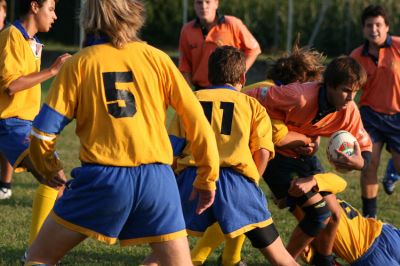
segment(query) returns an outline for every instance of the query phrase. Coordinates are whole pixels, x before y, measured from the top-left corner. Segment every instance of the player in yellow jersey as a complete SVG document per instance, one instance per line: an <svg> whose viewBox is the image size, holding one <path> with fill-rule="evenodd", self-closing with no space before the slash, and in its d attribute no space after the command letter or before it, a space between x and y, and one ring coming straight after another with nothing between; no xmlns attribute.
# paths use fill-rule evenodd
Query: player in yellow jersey
<svg viewBox="0 0 400 266"><path fill-rule="evenodd" d="M366 218L361 215L358 210L342 199L336 199L340 207L340 219L336 237L334 243L333 250L336 255L344 260L349 264L353 266L373 266L388 265L393 266L400 265L400 230L395 228L389 224L385 224L378 220L371 218ZM322 186L322 190L326 190L323 184L327 182L333 183L338 182L342 182L340 178L332 176L328 177L321 175L316 175L312 181L309 181L309 186ZM312 246L306 249L302 255L303 260L310 264L314 264L313 260L315 252ZM299 207L291 210L299 221L304 215Z"/></svg>
<svg viewBox="0 0 400 266"><path fill-rule="evenodd" d="M199 90L195 93L203 107L205 115L213 128L220 156L220 171L215 202L211 208L198 217L194 211L196 201L189 201L190 193L190 187L198 170L189 149L193 145L181 128L179 119L174 119L170 126L170 138L174 148L174 155L177 156L176 167L177 178L187 229L191 235L200 236L213 223L218 222L223 232L227 238L234 238L240 235L245 234L256 248L274 265L298 265L286 250L273 223L271 215L267 208L267 202L264 194L258 186L258 182L268 162L274 155L271 124L265 109L254 99L240 92L245 80L245 55L235 47L223 46L217 48L210 56L208 65L209 71L208 77L212 86L206 89Z"/></svg>
<svg viewBox="0 0 400 266"><path fill-rule="evenodd" d="M144 23L144 5L138 0L86 0L81 11L81 23L86 36L84 48L67 61L53 83L47 99L34 121L30 149L35 166L51 184L62 185L66 183L61 161L55 152L56 137L71 120L76 119L76 132L81 142L80 155L82 166L74 169L71 174L73 178L56 204L29 250L27 265L46 264L52 265L62 258L68 251L88 237L110 244L118 240L122 246L149 243L153 250L156 262L162 265L186 266L191 264L189 249L177 185L171 166L173 159L172 149L165 126L167 106L171 105L183 121L199 171L192 188L193 193L198 195L197 213L201 213L213 203L219 167L216 143L211 129L197 100L183 77L170 58L164 53L140 40L136 34Z"/></svg>
<svg viewBox="0 0 400 266"><path fill-rule="evenodd" d="M252 84L243 88L243 91L256 88L261 88L266 93L269 87L284 84L288 84L294 82L306 82L320 80L322 71L324 67L323 62L325 58L322 54L314 50L307 48L300 48L296 43L291 54L285 54L272 63L271 67L267 70L267 80ZM204 263L211 252L225 240L226 240L224 251L220 260L220 264L225 266L238 265L246 265L241 260L240 252L246 236L242 235L232 239L229 238L225 239L219 225L216 223L207 230L201 239L200 238L191 252L192 256L192 262L196 265L200 265Z"/></svg>
<svg viewBox="0 0 400 266"><path fill-rule="evenodd" d="M40 64L42 45L36 36L37 32L48 32L56 19L55 8L56 1L52 0L24 0L19 2L21 10L21 17L0 33L0 141L0 151L7 159L14 168L23 167L32 173L41 184L36 192L33 203L32 223L29 242L30 244L36 236L41 225L51 209L57 196L59 187L51 187L34 168L28 155L29 137L33 120L39 111L41 92L40 83L56 75L64 62L69 56L68 54L62 55L48 69L40 70Z"/></svg>

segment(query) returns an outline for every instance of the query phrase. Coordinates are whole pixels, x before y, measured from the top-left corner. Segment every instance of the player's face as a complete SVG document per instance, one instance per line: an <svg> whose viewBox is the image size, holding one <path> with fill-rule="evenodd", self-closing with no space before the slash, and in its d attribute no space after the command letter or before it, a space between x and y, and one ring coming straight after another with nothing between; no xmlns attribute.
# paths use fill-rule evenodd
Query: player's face
<svg viewBox="0 0 400 266"><path fill-rule="evenodd" d="M0 30L2 30L1 25L4 25L1 23L4 23L6 16L6 11L4 7L0 6Z"/></svg>
<svg viewBox="0 0 400 266"><path fill-rule="evenodd" d="M218 8L218 0L194 0L194 6L195 12L197 16L203 23L210 24L214 22L216 15L216 11Z"/></svg>
<svg viewBox="0 0 400 266"><path fill-rule="evenodd" d="M336 107L338 111L346 108L349 102L353 101L353 100L357 91L353 88L350 86L345 85L335 88L328 88L328 90L327 94L329 103Z"/></svg>
<svg viewBox="0 0 400 266"><path fill-rule="evenodd" d="M37 26L39 32L48 32L53 24L57 18L55 11L55 0L48 0L43 3L42 7L39 7L35 15Z"/></svg>
<svg viewBox="0 0 400 266"><path fill-rule="evenodd" d="M382 16L379 16L375 17L370 17L366 19L364 24L363 31L364 37L368 40L371 45L379 46L383 45L386 40L389 29L389 27L385 22L383 17Z"/></svg>

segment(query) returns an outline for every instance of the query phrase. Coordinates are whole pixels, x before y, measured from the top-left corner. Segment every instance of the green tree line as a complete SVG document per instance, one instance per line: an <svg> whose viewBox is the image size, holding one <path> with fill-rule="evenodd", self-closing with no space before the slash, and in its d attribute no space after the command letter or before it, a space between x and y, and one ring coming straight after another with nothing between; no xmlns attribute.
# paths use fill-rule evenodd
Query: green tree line
<svg viewBox="0 0 400 266"><path fill-rule="evenodd" d="M361 0L293 0L292 29L292 35L301 34L301 45L310 45L330 56L347 53L362 43L363 39L360 17L363 8L370 4L379 4L385 7L390 16L390 34L399 35L400 19L400 0L377 0L373 1ZM286 49L286 42L288 38L288 6L289 0L220 0L220 13L240 17L260 43L264 53L272 53ZM174 49L178 48L178 42L183 16L183 0L146 0L147 14L146 24L142 31L142 38L153 45L160 47ZM188 20L194 19L193 0L188 0ZM292 40L296 39L293 35ZM309 43L312 38L313 42Z"/></svg>

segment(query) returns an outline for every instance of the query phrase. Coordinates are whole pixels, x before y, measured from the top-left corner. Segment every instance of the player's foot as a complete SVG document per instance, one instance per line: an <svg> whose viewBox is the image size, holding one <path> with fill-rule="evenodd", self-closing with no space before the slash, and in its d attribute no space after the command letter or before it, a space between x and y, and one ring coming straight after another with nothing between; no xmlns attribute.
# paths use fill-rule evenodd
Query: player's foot
<svg viewBox="0 0 400 266"><path fill-rule="evenodd" d="M240 261L236 264L234 265L236 266L247 266L247 265L244 261ZM222 255L218 258L217 265L219 266L223 266L222 261Z"/></svg>
<svg viewBox="0 0 400 266"><path fill-rule="evenodd" d="M5 199L7 199L11 197L12 195L12 190L8 188L2 187L0 187L0 200Z"/></svg>
<svg viewBox="0 0 400 266"><path fill-rule="evenodd" d="M28 254L27 252L29 251L25 251L23 255L20 260L21 264L21 266L24 266L25 265ZM62 264L60 260L58 263L53 266L61 266Z"/></svg>
<svg viewBox="0 0 400 266"><path fill-rule="evenodd" d="M392 159L390 159L386 168L385 175L382 181L383 187L385 192L389 195L390 195L394 192L395 184L400 178L400 176L395 169L393 163Z"/></svg>

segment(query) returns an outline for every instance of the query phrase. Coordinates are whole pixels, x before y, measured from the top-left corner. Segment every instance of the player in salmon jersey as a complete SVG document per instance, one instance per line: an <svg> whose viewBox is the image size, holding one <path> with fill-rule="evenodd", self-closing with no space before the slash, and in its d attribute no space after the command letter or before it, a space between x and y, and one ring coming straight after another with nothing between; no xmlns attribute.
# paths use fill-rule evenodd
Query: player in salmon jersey
<svg viewBox="0 0 400 266"><path fill-rule="evenodd" d="M319 136L329 136L338 130L349 130L356 138L355 153L352 157L341 154L340 159L334 162L337 168L352 169L360 170L367 167L372 147L371 141L363 127L358 109L353 100L355 93L365 82L366 74L360 65L353 59L349 57L340 57L335 59L328 65L324 75L323 82L295 83L279 87L272 87L264 95L260 89L251 90L246 92L259 100L267 110L271 118L274 129L274 141L277 152L277 156L270 162L263 176L276 198L283 201L283 206L296 204L302 207L306 214L304 218L295 229L287 247L290 253L295 257L299 255L304 246L317 236L320 265L330 265L332 261L331 253L340 213L335 199L327 198L328 202L316 191L311 190L301 195L289 195L289 190L293 179L296 175L306 181L309 176L324 172L318 158L314 155L318 147L319 141Z"/></svg>

